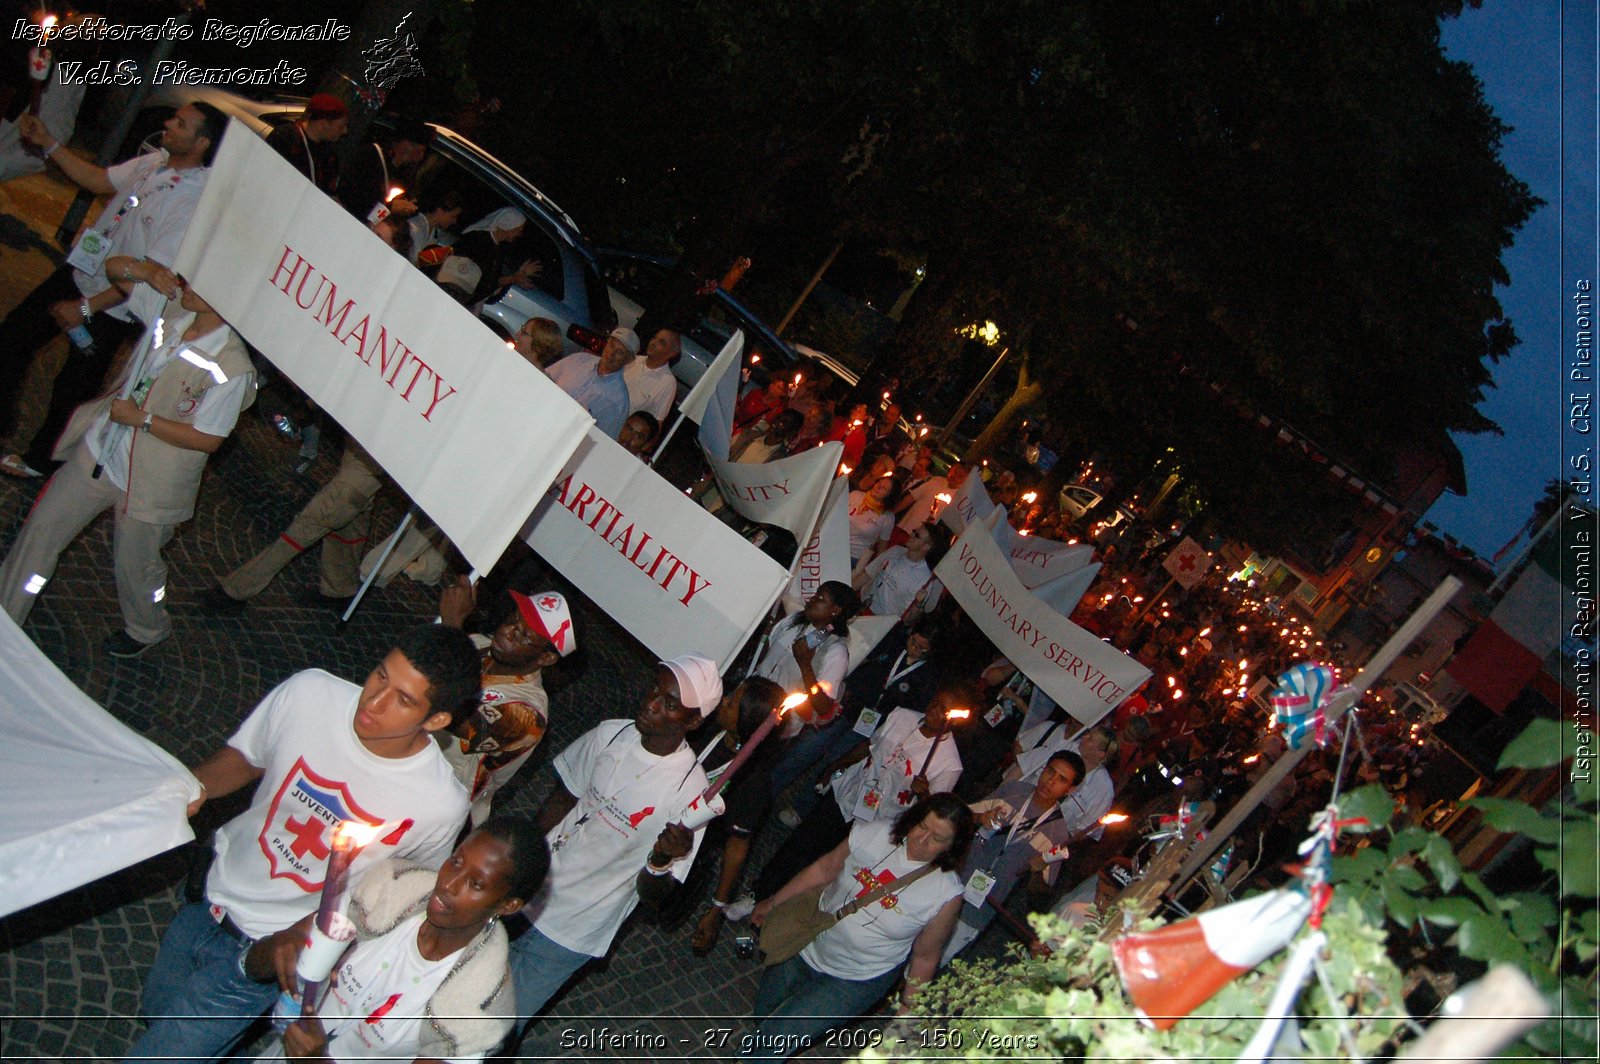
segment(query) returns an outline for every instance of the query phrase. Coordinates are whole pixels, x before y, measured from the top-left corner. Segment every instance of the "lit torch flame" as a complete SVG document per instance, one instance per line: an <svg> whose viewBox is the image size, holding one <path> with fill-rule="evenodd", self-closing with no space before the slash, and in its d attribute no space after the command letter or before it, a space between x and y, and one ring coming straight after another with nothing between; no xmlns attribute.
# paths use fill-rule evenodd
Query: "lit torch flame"
<svg viewBox="0 0 1600 1064"><path fill-rule="evenodd" d="M1038 497L1037 493L1033 491L1025 492L1021 497L1022 501L1029 504L1036 502Z"/></svg>
<svg viewBox="0 0 1600 1064"><path fill-rule="evenodd" d="M963 708L959 708L949 710L946 715L947 721L952 723L967 720L971 715L971 711Z"/></svg>
<svg viewBox="0 0 1600 1064"><path fill-rule="evenodd" d="M342 821L335 827L332 838L333 847L337 848L360 849L377 839L387 825L382 823L374 825L348 819Z"/></svg>
<svg viewBox="0 0 1600 1064"><path fill-rule="evenodd" d="M1129 819L1127 815L1115 812L1110 812L1100 818L1099 823L1106 826L1109 826L1125 822Z"/></svg>
<svg viewBox="0 0 1600 1064"><path fill-rule="evenodd" d="M797 692L787 696L776 710L777 715L781 718L785 713L807 702L811 696L805 692Z"/></svg>
<svg viewBox="0 0 1600 1064"><path fill-rule="evenodd" d="M391 203L405 193L405 189L398 186L394 186L389 189L385 198L385 203Z"/></svg>

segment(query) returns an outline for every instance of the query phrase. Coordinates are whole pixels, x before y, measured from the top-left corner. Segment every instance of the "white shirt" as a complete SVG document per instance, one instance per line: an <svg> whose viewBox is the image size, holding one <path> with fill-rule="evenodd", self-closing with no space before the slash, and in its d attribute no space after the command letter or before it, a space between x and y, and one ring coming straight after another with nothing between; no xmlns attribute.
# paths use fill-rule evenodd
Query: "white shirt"
<svg viewBox="0 0 1600 1064"><path fill-rule="evenodd" d="M887 715L871 739L867 758L847 767L833 784L833 792L845 820L892 820L917 801L911 790L912 783L937 740L922 734L923 713L897 707ZM952 790L961 777L962 763L953 735L946 733L929 763L926 774L931 794Z"/></svg>
<svg viewBox="0 0 1600 1064"><path fill-rule="evenodd" d="M624 380L628 389L632 411L644 410L655 416L664 425L678 386L669 364L650 369L644 356L638 356L624 367Z"/></svg>
<svg viewBox="0 0 1600 1064"><path fill-rule="evenodd" d="M352 883L374 861L397 856L437 867L449 853L467 814L467 795L433 741L417 753L403 758L383 758L364 748L352 729L361 687L315 668L295 674L268 693L228 742L253 765L265 769L248 810L220 828L215 837L216 856L207 880L207 899L222 907L244 933L255 939L284 928L315 910L321 893L334 826L345 818L383 825L384 833L355 856L351 870Z"/></svg>
<svg viewBox="0 0 1600 1064"><path fill-rule="evenodd" d="M863 981L882 975L906 959L916 938L946 904L963 893L962 881L953 871L933 870L900 892L891 892L823 932L800 952L804 961L815 970L843 979ZM849 852L843 870L822 894L820 909L835 911L887 881L903 878L922 866L908 855L904 844L891 843L892 824L887 821L854 825L849 836Z"/></svg>
<svg viewBox="0 0 1600 1064"><path fill-rule="evenodd" d="M569 950L595 956L605 955L616 932L639 901L635 883L663 827L680 819L690 802L707 787L707 778L687 743L665 757L645 751L632 720L611 719L603 722L561 751L552 764L565 788L579 801L547 837L553 852L545 894L530 905L535 927L547 937ZM696 829L689 854L670 865L670 874L680 882L685 881L704 832Z"/></svg>
<svg viewBox="0 0 1600 1064"><path fill-rule="evenodd" d="M926 586L928 591L924 606L931 610L942 592L942 584L932 576L932 571L925 560L911 561L903 547L891 547L869 562L863 571L872 576L862 595L862 602L876 615L895 616L903 614L919 590Z"/></svg>
<svg viewBox="0 0 1600 1064"><path fill-rule="evenodd" d="M435 962L425 959L418 950L417 935L425 914L418 912L381 937L361 942L344 955L318 1012L329 1038L329 1055L336 1061L379 1059L410 1061L418 1057L425 1006L461 957L460 951ZM445 1059L453 1064L483 1060L483 1053ZM262 1059L279 1059L283 1056L282 1041L276 1039L273 1053Z"/></svg>
<svg viewBox="0 0 1600 1064"><path fill-rule="evenodd" d="M181 350L212 361L231 335L232 331L225 325L193 341L182 341L182 336L196 316L182 309L177 300L171 301L169 317L161 316L169 301L148 285L139 284L123 307L150 326L162 320L162 344L155 345L155 329L148 329L132 354L132 365L119 395L141 403L150 386ZM254 383L255 373L247 372L206 389L198 400L191 426L199 431L224 438L231 433ZM111 422L108 408L90 427L84 439L105 474L119 489L128 489L132 448L137 427Z"/></svg>
<svg viewBox="0 0 1600 1064"><path fill-rule="evenodd" d="M123 255L151 259L169 267L173 264L210 173L206 166L176 171L167 167L167 153L159 150L107 168L106 174L115 191L93 226L111 239L109 256ZM93 275L75 269L74 281L85 298L96 295L112 287L103 270ZM106 311L121 320L132 321L132 315L122 305Z"/></svg>
<svg viewBox="0 0 1600 1064"><path fill-rule="evenodd" d="M805 682L793 653L793 645L802 638L810 640L815 651L811 669L821 691L836 699L842 698L842 687L849 665L847 641L831 632L815 628L806 622L802 611L797 611L777 623L769 635L766 651L748 675L770 679L783 688L786 694L798 693L804 689ZM799 733L804 723L798 715L790 713L784 723L784 735L788 737Z"/></svg>
<svg viewBox="0 0 1600 1064"><path fill-rule="evenodd" d="M937 493L948 492L948 483L945 477L933 475L909 488L907 492L912 501L897 522L898 526L908 532L928 522Z"/></svg>
<svg viewBox="0 0 1600 1064"><path fill-rule="evenodd" d="M847 498L847 509L849 532L849 556L853 562L866 555L870 548L878 542L889 537L895 526L893 512L872 510L865 505L866 492L852 491Z"/></svg>

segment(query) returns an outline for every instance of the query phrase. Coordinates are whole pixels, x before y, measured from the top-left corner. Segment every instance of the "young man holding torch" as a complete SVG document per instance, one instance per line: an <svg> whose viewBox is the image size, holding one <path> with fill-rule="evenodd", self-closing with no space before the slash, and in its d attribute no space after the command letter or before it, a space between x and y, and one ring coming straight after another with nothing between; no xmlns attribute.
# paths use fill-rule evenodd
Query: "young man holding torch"
<svg viewBox="0 0 1600 1064"><path fill-rule="evenodd" d="M446 856L467 815L467 796L431 736L469 707L479 688L479 660L468 636L456 629L430 624L405 633L360 687L315 668L294 675L268 694L224 747L193 770L203 792L189 810L192 817L206 801L258 783L250 808L217 830L204 899L182 907L169 927L144 988L142 1010L151 1025L126 1059L164 1058L207 1060L222 1056L278 994L277 982L257 983L245 975L239 960L255 941L286 929L316 909L337 827L352 820L375 836L353 860L352 881L373 861L394 856L436 866Z"/></svg>

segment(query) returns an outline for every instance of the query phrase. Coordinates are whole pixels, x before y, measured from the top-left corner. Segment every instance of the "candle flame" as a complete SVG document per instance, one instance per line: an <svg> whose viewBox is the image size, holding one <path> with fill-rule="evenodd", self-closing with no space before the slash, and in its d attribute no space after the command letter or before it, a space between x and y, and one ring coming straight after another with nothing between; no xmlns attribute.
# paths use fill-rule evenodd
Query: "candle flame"
<svg viewBox="0 0 1600 1064"><path fill-rule="evenodd" d="M952 496L948 493L941 492L935 495L936 500L944 504L949 504L952 500Z"/></svg>
<svg viewBox="0 0 1600 1064"><path fill-rule="evenodd" d="M794 378L794 385L798 386L802 382L803 378L803 374L797 373Z"/></svg>
<svg viewBox="0 0 1600 1064"><path fill-rule="evenodd" d="M1209 626L1204 628L1198 633L1198 637L1202 638L1206 637L1211 633L1212 629Z"/></svg>
<svg viewBox="0 0 1600 1064"><path fill-rule="evenodd" d="M885 402L889 401L891 394L889 391L884 391L882 394L882 398Z"/></svg>
<svg viewBox="0 0 1600 1064"><path fill-rule="evenodd" d="M962 708L948 710L946 717L947 721L952 722L967 720L971 714L970 710Z"/></svg>
<svg viewBox="0 0 1600 1064"><path fill-rule="evenodd" d="M404 187L393 186L389 188L385 200L386 203L390 203L405 193Z"/></svg>
<svg viewBox="0 0 1600 1064"><path fill-rule="evenodd" d="M841 463L839 470L839 475L848 476L853 471L851 466L847 464Z"/></svg>
<svg viewBox="0 0 1600 1064"><path fill-rule="evenodd" d="M1018 535L1024 537L1030 536L1032 533L1032 531L1028 529L1018 530Z"/></svg>
<svg viewBox="0 0 1600 1064"><path fill-rule="evenodd" d="M42 28L47 31L52 28L57 24L58 20L57 15L51 14L45 17L41 24Z"/></svg>
<svg viewBox="0 0 1600 1064"><path fill-rule="evenodd" d="M749 360L751 364L758 364L761 360L760 352L752 353Z"/></svg>
<svg viewBox="0 0 1600 1064"><path fill-rule="evenodd" d="M1129 819L1127 815L1115 812L1111 812L1100 818L1099 823L1106 826L1118 824L1124 822Z"/></svg>
<svg viewBox="0 0 1600 1064"><path fill-rule="evenodd" d="M1256 762L1260 759L1260 753L1258 752L1243 759L1243 764L1252 764Z"/></svg>
<svg viewBox="0 0 1600 1064"><path fill-rule="evenodd" d="M382 823L375 825L353 820L342 820L336 826L333 833L332 841L335 848L359 850L377 839L387 825Z"/></svg>
<svg viewBox="0 0 1600 1064"><path fill-rule="evenodd" d="M925 426L921 428L919 434L919 438L928 435L929 429Z"/></svg>
<svg viewBox="0 0 1600 1064"><path fill-rule="evenodd" d="M1021 497L1024 502L1031 504L1037 501L1038 496L1036 492L1030 491L1023 494Z"/></svg>
<svg viewBox="0 0 1600 1064"><path fill-rule="evenodd" d="M796 692L786 697L777 709L777 713L780 717L785 713L807 702L811 696L805 692Z"/></svg>

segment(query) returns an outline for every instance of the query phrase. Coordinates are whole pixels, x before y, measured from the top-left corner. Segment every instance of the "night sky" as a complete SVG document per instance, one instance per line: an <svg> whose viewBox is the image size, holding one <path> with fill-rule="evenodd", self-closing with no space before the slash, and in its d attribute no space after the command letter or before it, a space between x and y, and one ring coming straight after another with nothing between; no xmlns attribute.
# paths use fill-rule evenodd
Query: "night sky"
<svg viewBox="0 0 1600 1064"><path fill-rule="evenodd" d="M1546 481L1561 475L1562 371L1569 331L1568 286L1561 279L1560 247L1563 225L1568 233L1568 276L1594 277L1594 203L1593 140L1583 149L1570 129L1563 137L1561 101L1587 101L1592 115L1594 92L1593 46L1587 48L1587 73L1569 57L1562 69L1562 10L1565 6L1570 48L1575 21L1586 21L1592 43L1594 2L1549 3L1544 0L1486 0L1482 8L1443 23L1443 42L1450 57L1471 63L1484 85L1485 97L1503 122L1515 128L1503 142L1503 161L1545 204L1530 219L1503 258L1513 283L1497 293L1522 342L1494 371L1497 388L1487 394L1482 411L1501 426L1505 435L1455 436L1466 462L1467 496L1445 495L1425 517L1488 558L1510 539L1527 518ZM1562 142L1579 157L1569 163L1563 187ZM1572 261L1575 242L1583 247L1583 261Z"/></svg>

